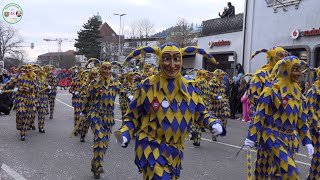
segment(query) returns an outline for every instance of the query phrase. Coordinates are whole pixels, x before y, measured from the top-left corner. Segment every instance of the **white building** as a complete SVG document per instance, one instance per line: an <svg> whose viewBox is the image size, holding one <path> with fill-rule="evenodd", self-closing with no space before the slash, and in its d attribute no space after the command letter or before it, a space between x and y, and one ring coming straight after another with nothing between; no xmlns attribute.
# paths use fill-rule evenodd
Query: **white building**
<svg viewBox="0 0 320 180"><path fill-rule="evenodd" d="M212 71L217 68L225 70L228 74L232 76L234 72L235 65L238 63L242 63L243 53L243 13L237 15L234 17L219 18L203 21L202 34L198 39L198 46L204 49L215 57L215 59L220 63L217 65L215 65L210 62L202 57L202 55L197 55L196 58L192 65L196 68L203 68Z"/></svg>
<svg viewBox="0 0 320 180"><path fill-rule="evenodd" d="M301 59L305 60L312 66L317 68L320 64L320 16L318 12L320 11L320 0L284 0L278 1L274 0L262 1L254 1L248 0L246 7L247 16L246 20L245 45L245 59L244 63L245 71L253 72L265 63L265 55L258 55L253 61L249 62L250 55L259 48L270 48L274 46L282 46L292 54L297 56Z"/></svg>
<svg viewBox="0 0 320 180"><path fill-rule="evenodd" d="M274 46L282 46L293 55L297 56L301 59L306 60L312 67L316 67L320 66L320 16L318 12L320 11L320 0L314 0L246 0L245 8L245 12L235 16L240 16L231 19L219 18L206 21L203 21L202 37L199 38L198 45L212 54L221 64L217 66L207 63L201 55L197 55L196 61L192 62L192 66L196 68L203 68L211 70L214 68L220 68L226 70L229 74L236 63L244 64L245 72L254 72L266 63L266 55L262 53L253 60L249 61L252 54L260 48L271 48ZM208 47L209 43L209 42L230 41L219 46ZM243 23L241 28L239 22Z"/></svg>

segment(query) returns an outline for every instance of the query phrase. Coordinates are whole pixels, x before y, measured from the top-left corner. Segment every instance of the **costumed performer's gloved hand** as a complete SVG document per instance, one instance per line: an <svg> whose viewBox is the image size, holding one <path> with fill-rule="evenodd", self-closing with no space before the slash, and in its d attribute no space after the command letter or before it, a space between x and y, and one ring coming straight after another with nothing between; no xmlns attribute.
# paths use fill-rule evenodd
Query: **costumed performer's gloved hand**
<svg viewBox="0 0 320 180"><path fill-rule="evenodd" d="M217 136L218 135L222 133L223 131L223 127L218 123L213 125L212 126L212 131L213 135Z"/></svg>
<svg viewBox="0 0 320 180"><path fill-rule="evenodd" d="M255 143L253 143L255 142L251 140L246 138L244 142L244 146L243 150L247 151L248 150L251 148L253 148Z"/></svg>
<svg viewBox="0 0 320 180"><path fill-rule="evenodd" d="M51 87L52 86L48 85L48 89L51 89Z"/></svg>
<svg viewBox="0 0 320 180"><path fill-rule="evenodd" d="M129 98L128 99L131 101L132 101L134 97L131 95L127 97Z"/></svg>
<svg viewBox="0 0 320 180"><path fill-rule="evenodd" d="M2 90L0 88L0 94L2 94Z"/></svg>
<svg viewBox="0 0 320 180"><path fill-rule="evenodd" d="M77 91L75 91L74 94L77 95L80 93Z"/></svg>
<svg viewBox="0 0 320 180"><path fill-rule="evenodd" d="M80 113L80 117L85 117L85 114L81 112Z"/></svg>
<svg viewBox="0 0 320 180"><path fill-rule="evenodd" d="M127 147L128 143L128 139L124 136L122 136L123 140L122 144L120 145L123 147Z"/></svg>
<svg viewBox="0 0 320 180"><path fill-rule="evenodd" d="M18 87L15 87L13 90L13 92L17 92L18 91Z"/></svg>
<svg viewBox="0 0 320 180"><path fill-rule="evenodd" d="M222 96L218 96L218 100L221 100L222 98Z"/></svg>
<svg viewBox="0 0 320 180"><path fill-rule="evenodd" d="M306 146L309 158L310 157L312 157L314 153L314 148L312 144L308 144L304 145Z"/></svg>

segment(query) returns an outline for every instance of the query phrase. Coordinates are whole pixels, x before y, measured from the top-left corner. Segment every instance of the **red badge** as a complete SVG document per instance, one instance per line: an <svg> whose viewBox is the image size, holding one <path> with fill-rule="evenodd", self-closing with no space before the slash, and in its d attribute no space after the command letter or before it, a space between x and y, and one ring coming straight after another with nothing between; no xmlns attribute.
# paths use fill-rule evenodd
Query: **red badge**
<svg viewBox="0 0 320 180"><path fill-rule="evenodd" d="M104 92L103 88L102 90L101 88L99 91L100 94L103 94Z"/></svg>
<svg viewBox="0 0 320 180"><path fill-rule="evenodd" d="M288 104L288 100L290 100L286 97L285 96L282 100L282 105L286 107Z"/></svg>
<svg viewBox="0 0 320 180"><path fill-rule="evenodd" d="M152 102L151 104L154 111L157 111L159 109L160 105L160 104L157 98L155 97Z"/></svg>

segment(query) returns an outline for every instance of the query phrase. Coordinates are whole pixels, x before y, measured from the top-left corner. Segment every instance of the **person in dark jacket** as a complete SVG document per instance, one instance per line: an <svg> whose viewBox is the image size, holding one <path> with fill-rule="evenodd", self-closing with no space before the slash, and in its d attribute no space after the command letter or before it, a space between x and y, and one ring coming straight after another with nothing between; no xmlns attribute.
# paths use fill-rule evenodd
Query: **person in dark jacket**
<svg viewBox="0 0 320 180"><path fill-rule="evenodd" d="M238 87L239 87L238 83L236 83L233 79L229 79L229 99L231 115L230 118L232 119L236 119L235 115L237 111L237 107L238 101L237 103L238 99L237 101L238 93Z"/></svg>

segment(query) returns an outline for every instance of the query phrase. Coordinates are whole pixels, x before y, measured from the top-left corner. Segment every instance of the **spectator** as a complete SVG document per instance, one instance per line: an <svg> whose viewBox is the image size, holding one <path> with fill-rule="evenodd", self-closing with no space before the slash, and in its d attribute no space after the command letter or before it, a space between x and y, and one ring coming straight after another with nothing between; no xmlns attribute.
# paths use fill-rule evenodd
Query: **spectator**
<svg viewBox="0 0 320 180"><path fill-rule="evenodd" d="M237 102L238 92L238 83L236 83L233 79L229 79L229 90L228 90L230 109L231 113L230 118L232 119L236 119L235 115L237 111L237 107L238 101Z"/></svg>
<svg viewBox="0 0 320 180"><path fill-rule="evenodd" d="M232 2L228 2L228 11L227 16L230 17L234 17L235 15L235 7L230 3Z"/></svg>
<svg viewBox="0 0 320 180"><path fill-rule="evenodd" d="M224 7L224 10L221 16L220 11L218 15L222 18L227 17L228 17L228 7Z"/></svg>
<svg viewBox="0 0 320 180"><path fill-rule="evenodd" d="M238 104L238 111L242 113L242 116L238 119L244 121L249 121L249 119L243 120L242 119L244 118L244 114L247 109L247 108L243 106L248 100L248 98L243 98L244 96L246 97L246 93L249 87L249 85L244 78L241 78L240 81L240 85L239 87L237 100Z"/></svg>

